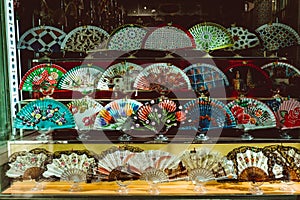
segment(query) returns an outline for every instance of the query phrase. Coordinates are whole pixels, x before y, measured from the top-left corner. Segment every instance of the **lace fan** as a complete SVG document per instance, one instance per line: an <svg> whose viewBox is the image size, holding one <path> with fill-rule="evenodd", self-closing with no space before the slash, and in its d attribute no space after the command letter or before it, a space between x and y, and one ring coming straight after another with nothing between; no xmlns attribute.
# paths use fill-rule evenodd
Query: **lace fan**
<svg viewBox="0 0 300 200"><path fill-rule="evenodd" d="M270 108L265 104L262 102L255 99L249 98L242 98L233 101L227 104L232 113L235 118L237 123L237 127L241 128L246 131L247 130L252 130L259 129L276 127L276 118L274 114Z"/></svg>
<svg viewBox="0 0 300 200"><path fill-rule="evenodd" d="M300 38L298 33L291 27L285 24L279 23L274 23L270 24L265 24L257 28L256 31L259 35L263 43L264 50L271 51L275 51L280 49L281 48L292 46L300 44Z"/></svg>
<svg viewBox="0 0 300 200"><path fill-rule="evenodd" d="M116 29L110 36L107 45L107 49L114 50L119 50L128 51L140 49L142 48L142 42L148 31L144 28L138 25L128 24L129 25L124 25Z"/></svg>
<svg viewBox="0 0 300 200"><path fill-rule="evenodd" d="M22 129L35 130L50 130L68 128L74 128L75 126L74 118L72 114L66 106L60 102L52 99L45 99L41 100L36 100L29 103L22 108L17 114L13 124L14 128Z"/></svg>
<svg viewBox="0 0 300 200"><path fill-rule="evenodd" d="M294 99L290 99L290 100L283 101L279 107L278 112L277 110L276 115L280 124L280 126L283 130L286 129L300 128L300 102Z"/></svg>
<svg viewBox="0 0 300 200"><path fill-rule="evenodd" d="M124 62L116 63L105 70L99 81L97 85L97 88L101 90L110 90L110 89L119 91L124 91L133 89L133 83L136 78L143 68L140 66L136 64L129 62Z"/></svg>
<svg viewBox="0 0 300 200"><path fill-rule="evenodd" d="M89 65L81 65L76 67L75 67L70 70L64 74L61 78L58 83L58 88L61 89L65 89L75 91L79 91L83 93L84 94L92 92L97 86L97 84L104 71L105 70L97 66Z"/></svg>
<svg viewBox="0 0 300 200"><path fill-rule="evenodd" d="M207 52L232 46L234 42L230 33L224 27L220 25L215 23L205 22L206 23L201 23L194 26L189 29L189 31L192 35L195 41L196 45L196 49L205 51Z"/></svg>
<svg viewBox="0 0 300 200"><path fill-rule="evenodd" d="M179 68L173 65L169 65L166 63L156 63L146 67L137 77L135 81L133 87L142 90L154 90L158 91L182 89L191 89L191 85L189 79L185 73Z"/></svg>
<svg viewBox="0 0 300 200"><path fill-rule="evenodd" d="M51 86L55 87L57 84L59 80L67 71L61 67L57 65L53 64L50 64L46 63L48 64L41 64L34 67L29 70L23 77L19 86L19 89L25 91L38 91L41 89L46 89Z"/></svg>

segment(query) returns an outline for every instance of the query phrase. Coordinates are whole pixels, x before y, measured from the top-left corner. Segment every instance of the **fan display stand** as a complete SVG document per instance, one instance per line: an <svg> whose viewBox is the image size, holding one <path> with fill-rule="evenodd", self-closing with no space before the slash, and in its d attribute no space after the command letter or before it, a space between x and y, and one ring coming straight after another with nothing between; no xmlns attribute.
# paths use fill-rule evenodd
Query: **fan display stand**
<svg viewBox="0 0 300 200"><path fill-rule="evenodd" d="M207 137L207 131L203 131L199 130L197 133L197 134L194 139L195 142L204 141L206 141L210 139L208 135Z"/></svg>

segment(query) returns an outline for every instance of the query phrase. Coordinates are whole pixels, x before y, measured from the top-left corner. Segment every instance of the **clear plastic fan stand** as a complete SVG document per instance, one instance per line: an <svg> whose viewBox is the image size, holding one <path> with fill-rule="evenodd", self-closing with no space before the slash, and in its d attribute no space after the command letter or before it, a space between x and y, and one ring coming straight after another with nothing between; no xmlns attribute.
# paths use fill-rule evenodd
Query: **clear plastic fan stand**
<svg viewBox="0 0 300 200"><path fill-rule="evenodd" d="M204 131L200 129L198 129L197 134L194 139L194 141L197 141L195 142L200 141L205 141L209 140L209 137L207 135L207 131Z"/></svg>
<svg viewBox="0 0 300 200"><path fill-rule="evenodd" d="M78 135L77 139L80 141L85 141L89 139L87 138L91 137L85 133L89 132L89 130L83 130L77 129Z"/></svg>
<svg viewBox="0 0 300 200"><path fill-rule="evenodd" d="M258 182L252 181L248 184L250 184L249 192L254 195L263 195L263 190L260 188L263 184L263 182Z"/></svg>
<svg viewBox="0 0 300 200"><path fill-rule="evenodd" d="M291 186L295 183L292 181L291 180L290 175L288 171L287 170L283 170L283 178L282 178L280 190L285 192L290 193L292 194L296 192L296 190Z"/></svg>
<svg viewBox="0 0 300 200"><path fill-rule="evenodd" d="M117 192L121 195L127 195L129 191L128 187L131 183L131 181L129 180L124 181L126 180L117 180L116 182L118 186Z"/></svg>
<svg viewBox="0 0 300 200"><path fill-rule="evenodd" d="M289 130L279 130L280 136L282 139L292 139L292 136L288 134L289 132Z"/></svg>
<svg viewBox="0 0 300 200"><path fill-rule="evenodd" d="M148 193L151 195L159 195L160 193L160 189L158 185L159 183L159 181L155 180L147 180L147 181L149 185Z"/></svg>
<svg viewBox="0 0 300 200"><path fill-rule="evenodd" d="M36 137L36 139L41 141L46 140L47 140L51 139L50 135L48 134L52 132L51 128L50 127L47 129L38 130L38 133L40 133L40 135Z"/></svg>
<svg viewBox="0 0 300 200"><path fill-rule="evenodd" d="M241 135L241 139L244 140L252 140L255 138L253 136L249 134L249 130L243 126L242 133L244 134Z"/></svg>
<svg viewBox="0 0 300 200"><path fill-rule="evenodd" d="M164 143L162 142L166 142L170 139L166 136L166 134L168 130L169 129L164 129L164 128L160 131L159 132L154 139L155 142L159 142Z"/></svg>
<svg viewBox="0 0 300 200"><path fill-rule="evenodd" d="M122 130L120 131L122 134L122 135L118 137L118 141L123 142L128 142L132 140L132 136L128 134Z"/></svg>
<svg viewBox="0 0 300 200"><path fill-rule="evenodd" d="M42 182L39 178L35 179L31 179L30 177L30 181L34 182L34 187L30 190L33 191L43 191L44 189L44 185L43 180Z"/></svg>

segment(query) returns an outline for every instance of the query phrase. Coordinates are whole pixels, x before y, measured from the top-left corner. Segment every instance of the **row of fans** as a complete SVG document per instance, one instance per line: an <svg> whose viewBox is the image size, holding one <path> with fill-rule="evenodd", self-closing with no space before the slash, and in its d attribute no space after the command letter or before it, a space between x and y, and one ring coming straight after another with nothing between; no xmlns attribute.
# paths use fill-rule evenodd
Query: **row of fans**
<svg viewBox="0 0 300 200"><path fill-rule="evenodd" d="M103 49L128 51L140 49L165 50L169 50L190 48L208 52L219 49L225 49L230 51L247 49L259 45L261 39L263 48L265 51L276 51L282 48L300 44L300 38L297 32L292 28L286 24L278 23L266 24L259 27L255 30L256 34L250 32L246 29L242 27L238 27L234 26L227 29L221 25L215 23L207 22L195 25L188 30L172 24L149 28L136 25L125 25L118 28L110 35L104 30L99 27L93 26L81 26L74 29L67 34L61 30L50 26L41 26L32 28L26 31L20 38L17 45L18 49L26 49L37 52L83 52L85 53Z"/></svg>
<svg viewBox="0 0 300 200"><path fill-rule="evenodd" d="M5 173L9 177L24 180L32 179L49 181L57 180L73 182L85 182L92 179L104 181L127 180L134 180L138 179L150 181L162 182L182 178L189 180L201 179L202 182L217 179L228 179L232 181L251 181L256 182L277 180L300 181L300 150L292 146L271 145L262 148L247 146L236 147L225 156L218 152L203 148L183 151L179 156L162 150L144 150L137 147L128 146L112 147L98 154L92 152L87 150L75 150L55 152L53 153L41 148L33 149L29 151L23 151L12 154L9 159L9 163L10 169Z"/></svg>
<svg viewBox="0 0 300 200"><path fill-rule="evenodd" d="M203 63L193 64L182 70L177 66L165 63L157 63L151 64L145 67L129 62L120 62L112 65L105 70L102 68L91 64L77 66L67 71L61 66L54 64L40 64L30 69L22 78L19 88L24 91L36 91L54 89L63 89L82 92L84 94L92 92L96 89L103 90L125 91L140 90L151 90L162 91L167 90L171 91L192 89L196 92L216 88L223 88L230 85L230 81L237 80L240 89L244 86L252 89L261 87L266 88L272 88L272 80L280 79L290 81L289 80L300 76L300 71L295 67L285 62L273 62L265 64L261 68L250 62L241 62L234 63L222 71L213 64ZM237 84L233 83L234 88Z"/></svg>

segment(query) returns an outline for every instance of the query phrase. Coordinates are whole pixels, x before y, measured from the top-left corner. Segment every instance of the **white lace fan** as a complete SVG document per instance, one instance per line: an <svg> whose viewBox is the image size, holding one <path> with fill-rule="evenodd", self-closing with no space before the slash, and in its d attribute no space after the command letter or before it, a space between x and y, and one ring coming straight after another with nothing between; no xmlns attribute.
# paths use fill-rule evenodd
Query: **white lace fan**
<svg viewBox="0 0 300 200"><path fill-rule="evenodd" d="M277 117L280 125L282 129L287 129L300 128L300 102L294 99L289 99L291 100L283 101L281 104L276 114Z"/></svg>

